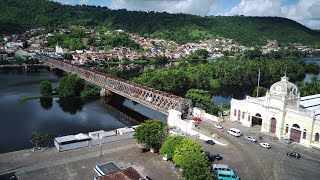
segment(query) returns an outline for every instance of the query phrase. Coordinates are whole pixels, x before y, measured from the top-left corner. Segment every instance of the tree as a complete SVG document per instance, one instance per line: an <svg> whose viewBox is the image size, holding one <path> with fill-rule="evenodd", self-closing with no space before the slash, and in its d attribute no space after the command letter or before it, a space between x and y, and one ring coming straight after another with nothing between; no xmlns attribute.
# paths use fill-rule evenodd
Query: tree
<svg viewBox="0 0 320 180"><path fill-rule="evenodd" d="M184 138L176 148L175 148L173 157L173 161L179 166L183 168L183 167L187 167L189 162L187 158L186 159L186 155L188 155L191 153L201 153L201 148L194 140L190 139Z"/></svg>
<svg viewBox="0 0 320 180"><path fill-rule="evenodd" d="M42 96L50 96L52 92L52 86L50 82L46 80L45 80L41 82L40 85L39 89Z"/></svg>
<svg viewBox="0 0 320 180"><path fill-rule="evenodd" d="M194 52L191 56L191 59L207 59L208 57L209 52L207 50L203 49L198 49L195 51Z"/></svg>
<svg viewBox="0 0 320 180"><path fill-rule="evenodd" d="M69 75L62 78L59 82L57 89L59 97L67 97L80 96L80 93L83 91L84 87L84 82L80 77L75 74L69 74Z"/></svg>
<svg viewBox="0 0 320 180"><path fill-rule="evenodd" d="M306 96L318 94L320 93L320 83L317 76L312 76L311 81L312 82L307 82L303 84L300 90L300 92L302 96Z"/></svg>
<svg viewBox="0 0 320 180"><path fill-rule="evenodd" d="M194 140L184 138L179 145L177 145L174 151L173 160L177 165L183 169L183 175L185 179L190 180L210 180L214 177L211 171L210 165L209 165L207 156L203 153L201 152L201 148Z"/></svg>
<svg viewBox="0 0 320 180"><path fill-rule="evenodd" d="M168 129L167 124L159 120L148 120L139 125L135 132L134 137L137 141L138 143L143 144L148 148L160 148L162 144L168 135Z"/></svg>
<svg viewBox="0 0 320 180"><path fill-rule="evenodd" d="M65 54L62 54L63 59L68 60L72 60L73 59L72 55L68 53L63 53Z"/></svg>
<svg viewBox="0 0 320 180"><path fill-rule="evenodd" d="M256 87L253 92L252 97L256 97L257 95L257 90L258 92L258 97L260 97L265 96L268 90L267 88L263 87L258 87L260 88ZM258 90L259 88L259 92Z"/></svg>
<svg viewBox="0 0 320 180"><path fill-rule="evenodd" d="M162 145L160 151L159 151L161 155L167 155L168 159L171 159L173 157L175 148L182 143L182 140L185 139L184 137L180 136L170 136Z"/></svg>
<svg viewBox="0 0 320 180"><path fill-rule="evenodd" d="M80 93L81 97L90 97L99 96L100 92L100 90L96 87L89 85L85 85L84 89L81 93L81 95Z"/></svg>
<svg viewBox="0 0 320 180"><path fill-rule="evenodd" d="M216 112L214 112L214 105L210 95L208 91L206 91L198 89L191 89L186 93L185 97L193 101L194 106L198 107L208 112L209 113L216 114Z"/></svg>
<svg viewBox="0 0 320 180"><path fill-rule="evenodd" d="M30 142L36 146L36 148L40 148L39 147L44 145L51 137L48 133L43 133L39 132L41 133L34 132L31 137L31 138Z"/></svg>

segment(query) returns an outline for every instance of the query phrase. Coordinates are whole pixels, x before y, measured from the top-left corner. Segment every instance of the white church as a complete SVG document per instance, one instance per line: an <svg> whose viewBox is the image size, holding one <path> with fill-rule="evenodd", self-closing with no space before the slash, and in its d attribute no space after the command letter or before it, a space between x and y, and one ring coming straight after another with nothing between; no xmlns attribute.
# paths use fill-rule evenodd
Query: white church
<svg viewBox="0 0 320 180"><path fill-rule="evenodd" d="M238 121L245 126L251 127L255 125L261 125L261 132L273 135L279 138L286 137L293 139L296 142L306 146L320 148L319 136L320 130L320 94L304 97L300 97L300 94L296 85L290 82L288 77L282 77L281 81L277 82L271 86L270 90L266 93L265 97L260 97L256 98L248 96L243 100L231 99L231 110L230 119L233 121Z"/></svg>

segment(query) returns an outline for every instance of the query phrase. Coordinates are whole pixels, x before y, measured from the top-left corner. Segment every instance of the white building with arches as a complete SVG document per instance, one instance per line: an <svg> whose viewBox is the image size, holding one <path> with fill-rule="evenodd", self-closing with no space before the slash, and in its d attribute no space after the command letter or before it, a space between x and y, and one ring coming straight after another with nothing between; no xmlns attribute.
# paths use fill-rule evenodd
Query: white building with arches
<svg viewBox="0 0 320 180"><path fill-rule="evenodd" d="M245 100L241 100L231 99L231 110L230 119L234 121L239 121L244 125L250 127L257 125L261 125L261 132L271 134L279 138L283 137L287 137L292 139L296 142L309 147L313 146L314 147L320 148L319 136L320 132L320 94L304 97L301 98L297 86L289 81L289 77L282 77L281 81L277 82L271 86L270 91L267 92L265 97L254 98L254 97L247 96Z"/></svg>

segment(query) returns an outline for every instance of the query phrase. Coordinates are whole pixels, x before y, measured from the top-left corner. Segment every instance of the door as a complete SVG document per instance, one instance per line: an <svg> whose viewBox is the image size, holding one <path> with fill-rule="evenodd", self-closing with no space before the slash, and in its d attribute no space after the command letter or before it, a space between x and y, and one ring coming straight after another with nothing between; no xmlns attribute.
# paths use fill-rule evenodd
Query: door
<svg viewBox="0 0 320 180"><path fill-rule="evenodd" d="M291 128L290 137L291 140L292 138L295 142L300 143L301 133L301 131L296 129Z"/></svg>
<svg viewBox="0 0 320 180"><path fill-rule="evenodd" d="M270 131L271 133L275 133L276 131L276 123L277 123L275 118L272 118L271 120L271 124Z"/></svg>

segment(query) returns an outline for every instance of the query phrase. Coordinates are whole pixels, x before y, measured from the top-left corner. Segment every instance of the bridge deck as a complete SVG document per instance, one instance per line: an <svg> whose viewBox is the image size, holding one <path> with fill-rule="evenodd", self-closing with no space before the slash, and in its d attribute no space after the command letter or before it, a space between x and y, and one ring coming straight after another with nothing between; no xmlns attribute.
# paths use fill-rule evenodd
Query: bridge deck
<svg viewBox="0 0 320 180"><path fill-rule="evenodd" d="M46 56L42 56L42 60L47 64L70 73L74 73L78 75L83 79L99 86L105 89L113 92L127 98L151 108L163 113L168 114L169 109L174 109L186 114L191 113L192 104L190 100L171 94L164 92L145 86L138 84L119 78L114 77L95 70L68 63Z"/></svg>

